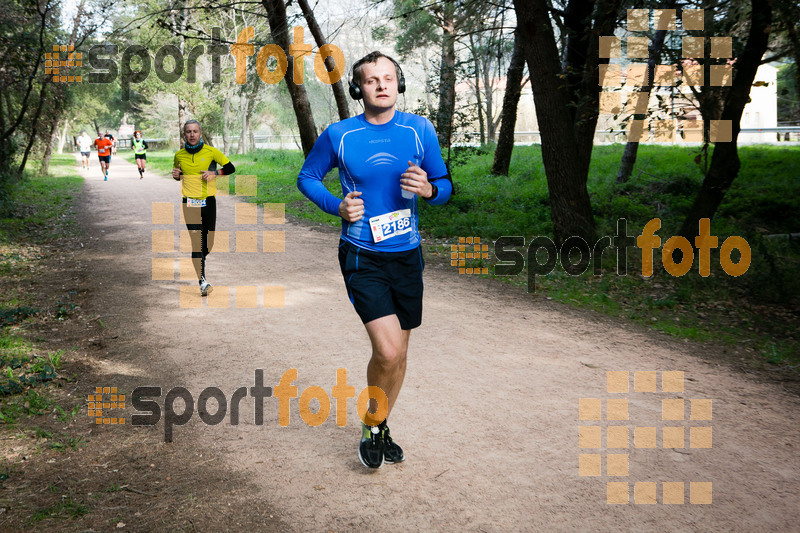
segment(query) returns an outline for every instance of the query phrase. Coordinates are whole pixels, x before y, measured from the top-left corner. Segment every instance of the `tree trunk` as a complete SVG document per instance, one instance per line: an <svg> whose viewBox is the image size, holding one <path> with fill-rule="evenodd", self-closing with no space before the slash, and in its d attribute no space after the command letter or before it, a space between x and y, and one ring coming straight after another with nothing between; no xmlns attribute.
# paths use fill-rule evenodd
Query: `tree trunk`
<svg viewBox="0 0 800 533"><path fill-rule="evenodd" d="M224 99L222 114L222 129L223 149L223 153L227 155L230 153L230 142L227 133L227 127L230 111L230 101L229 97Z"/></svg>
<svg viewBox="0 0 800 533"><path fill-rule="evenodd" d="M307 157L317 138L317 133L311 108L304 85L295 84L293 80L294 57L288 53L289 49L289 41L288 24L284 0L262 0L262 4L266 10L271 33L276 44L287 52L288 66L284 80L287 86L293 106L300 134L303 152Z"/></svg>
<svg viewBox="0 0 800 533"><path fill-rule="evenodd" d="M443 30L440 72L439 101L439 110L436 124L441 148L449 149L451 144L455 103L455 84L456 80L455 67L456 56L455 51L455 33L454 19L455 7L452 0L445 0L443 8L443 15L444 19L442 25Z"/></svg>
<svg viewBox="0 0 800 533"><path fill-rule="evenodd" d="M579 28L579 32L590 37L586 43L582 38L576 48L580 51L569 58L566 71L580 73L578 85L570 86L570 97L575 106L574 133L583 181L587 180L598 117L600 87L598 82L600 61L599 54L599 36L613 35L622 2L621 0L600 0L594 8L594 25L587 28ZM586 57L581 57L579 53L584 53ZM608 59L603 59L603 63L608 63Z"/></svg>
<svg viewBox="0 0 800 533"><path fill-rule="evenodd" d="M247 112L248 103L247 103L249 99L242 99L241 104L242 121L242 125L239 137L238 150L237 150L239 154L243 154L247 153L247 138L249 113Z"/></svg>
<svg viewBox="0 0 800 533"><path fill-rule="evenodd" d="M58 135L58 126L64 111L67 88L62 84L56 84L52 90L51 102L48 110L50 137L44 148L44 153L40 167L40 171L42 175L48 174L51 157L54 144ZM74 46L76 42L79 25L83 14L85 0L81 0L76 14L73 20L73 27L68 45ZM68 124L67 120L64 127ZM61 147L58 152L61 153Z"/></svg>
<svg viewBox="0 0 800 533"><path fill-rule="evenodd" d="M44 106L46 95L46 90L49 84L49 78L45 78L40 89L39 98L36 111L31 126L31 131L22 160L18 168L18 173L21 174L24 170L36 137L35 133L37 130L40 116Z"/></svg>
<svg viewBox="0 0 800 533"><path fill-rule="evenodd" d="M481 94L481 73L480 64L475 45L473 35L470 35L471 50L473 58L475 73L475 94L476 96L481 146L485 145L486 141L485 128L485 124Z"/></svg>
<svg viewBox="0 0 800 533"><path fill-rule="evenodd" d="M64 126L58 142L58 154L63 154L63 150L66 140L70 121L66 118L64 121Z"/></svg>
<svg viewBox="0 0 800 533"><path fill-rule="evenodd" d="M761 60L767 49L772 19L771 5L767 2L752 0L751 23L745 48L736 61L735 76L726 98L720 119L731 121L732 133L731 142L716 142L709 170L697 195L678 233L694 244L694 238L698 233L698 225L701 218L712 218L733 181L737 177L740 166L737 148L737 142L743 110L749 99L749 94Z"/></svg>
<svg viewBox="0 0 800 533"><path fill-rule="evenodd" d="M660 60L661 53L667 32L666 30L656 30L649 52L647 76L648 85L640 87L638 93L645 94L648 102L652 91L655 66ZM636 161L639 146L639 142L635 141L627 141L616 179L616 183L620 184L627 182L631 174ZM634 114L632 120L646 120L647 116L647 110L642 114ZM664 7L670 9L674 8L675 4L675 0L669 0Z"/></svg>
<svg viewBox="0 0 800 533"><path fill-rule="evenodd" d="M313 11L310 7L307 0L298 0L298 4L302 10L303 14L318 48L320 48L327 43L317 22ZM350 117L350 111L347 96L341 79L331 85L337 107L338 114L340 121ZM331 57L325 58L325 65L328 71L331 73L335 65ZM340 67L345 68L342 64Z"/></svg>
<svg viewBox="0 0 800 533"><path fill-rule="evenodd" d="M256 98L252 98L248 100L247 115L247 124L248 142L248 146L249 150L256 150L253 122L254 122L253 117L255 111L256 103Z"/></svg>
<svg viewBox="0 0 800 533"><path fill-rule="evenodd" d="M487 142L496 142L496 123L493 118L494 114L494 102L493 85L490 73L490 62L485 60L483 72L483 81L486 122Z"/></svg>
<svg viewBox="0 0 800 533"><path fill-rule="evenodd" d="M53 147L58 137L58 133L59 119L51 119L49 123L49 131L46 138L43 155L42 159L40 163L39 171L41 175L47 175L49 169L49 165L52 154Z"/></svg>
<svg viewBox="0 0 800 533"><path fill-rule="evenodd" d="M184 138L183 137L183 129L186 118L186 104L179 95L178 97L178 107L177 111L179 138L179 148L183 147Z"/></svg>
<svg viewBox="0 0 800 533"><path fill-rule="evenodd" d="M520 33L518 29L515 33L513 49L506 81L506 85L501 114L501 125L491 173L495 175L508 175L514 143L514 134L517 116L518 103L521 94L525 60Z"/></svg>
<svg viewBox="0 0 800 533"><path fill-rule="evenodd" d="M502 74L500 66L501 64L501 59L504 54L502 48L503 38L498 34L494 37L497 42L497 54L493 59L487 46L487 53L484 57L482 73L484 81L484 98L486 111L487 139L488 143L496 143L497 139L497 127L500 119L499 114L495 119L495 105L494 84L493 80L499 79ZM493 62L496 66L493 73L492 69ZM504 21L504 15L501 20Z"/></svg>
<svg viewBox="0 0 800 533"><path fill-rule="evenodd" d="M587 175L580 160L573 123L569 95L563 88L562 71L555 39L548 12L547 0L514 0L518 21L518 30L530 72L537 74L531 76L536 111L542 139L542 154L549 190L554 237L558 246L571 236L581 237L588 243L594 243L595 228L591 205L586 185Z"/></svg>
<svg viewBox="0 0 800 533"><path fill-rule="evenodd" d="M12 110L10 106L10 100L8 92L5 92L0 98L0 132L4 132L6 128L6 118L5 120L6 113L4 110L4 103L8 105L8 111L11 112Z"/></svg>

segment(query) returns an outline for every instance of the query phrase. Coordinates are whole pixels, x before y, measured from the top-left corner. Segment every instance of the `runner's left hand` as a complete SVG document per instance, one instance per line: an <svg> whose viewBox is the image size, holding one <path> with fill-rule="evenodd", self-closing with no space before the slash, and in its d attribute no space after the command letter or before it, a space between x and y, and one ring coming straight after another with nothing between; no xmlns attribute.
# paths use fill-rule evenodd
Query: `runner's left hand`
<svg viewBox="0 0 800 533"><path fill-rule="evenodd" d="M430 198L433 194L433 187L427 179L427 174L422 168L410 161L408 161L409 166L405 173L401 174L401 188L414 193L423 198Z"/></svg>

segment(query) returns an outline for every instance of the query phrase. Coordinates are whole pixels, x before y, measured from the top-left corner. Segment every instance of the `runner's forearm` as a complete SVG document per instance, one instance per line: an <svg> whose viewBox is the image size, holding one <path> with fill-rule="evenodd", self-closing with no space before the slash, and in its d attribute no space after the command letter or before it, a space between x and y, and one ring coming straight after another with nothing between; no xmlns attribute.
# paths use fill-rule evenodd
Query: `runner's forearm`
<svg viewBox="0 0 800 533"><path fill-rule="evenodd" d="M430 180L431 184L435 186L435 194L431 198L427 198L426 201L432 205L441 205L446 203L451 197L453 189L452 183L448 176Z"/></svg>
<svg viewBox="0 0 800 533"><path fill-rule="evenodd" d="M324 185L322 181L302 174L298 177L297 184L298 188L304 195L321 209L327 213L336 216L340 216L339 207L342 201L330 192Z"/></svg>
<svg viewBox="0 0 800 533"><path fill-rule="evenodd" d="M235 167L232 162L228 162L219 170L218 175L224 176L225 175L229 175L235 173Z"/></svg>

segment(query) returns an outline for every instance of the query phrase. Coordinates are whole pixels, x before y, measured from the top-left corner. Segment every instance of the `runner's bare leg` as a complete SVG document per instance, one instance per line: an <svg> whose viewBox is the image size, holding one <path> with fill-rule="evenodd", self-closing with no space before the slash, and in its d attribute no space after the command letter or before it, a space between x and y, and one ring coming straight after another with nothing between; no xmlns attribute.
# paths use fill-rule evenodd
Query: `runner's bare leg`
<svg viewBox="0 0 800 533"><path fill-rule="evenodd" d="M372 355L367 368L367 377L368 385L380 387L388 397L388 415L391 411L401 389L406 372L407 352L410 334L410 330L402 330L397 315L389 315L371 321L365 324L372 346ZM374 412L378 402L370 401L370 410Z"/></svg>

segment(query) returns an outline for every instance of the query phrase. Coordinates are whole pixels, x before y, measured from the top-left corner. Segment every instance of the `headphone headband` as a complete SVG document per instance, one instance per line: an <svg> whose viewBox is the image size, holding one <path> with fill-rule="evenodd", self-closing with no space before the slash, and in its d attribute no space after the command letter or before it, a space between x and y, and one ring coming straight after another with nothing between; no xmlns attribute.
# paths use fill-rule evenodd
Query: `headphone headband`
<svg viewBox="0 0 800 533"><path fill-rule="evenodd" d="M379 58L383 57L390 60L394 64L398 81L398 94L404 93L406 88L404 75L402 69L397 61L393 58L378 51L374 51L360 59L353 65L351 72L351 77L349 85L349 93L354 100L359 100L364 97L359 84L355 80L355 71L365 63L375 63Z"/></svg>

